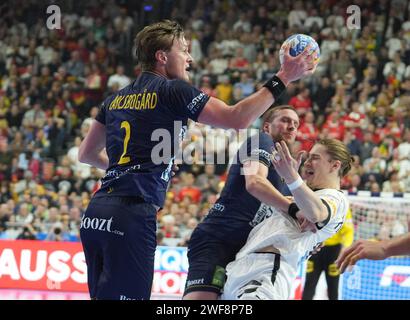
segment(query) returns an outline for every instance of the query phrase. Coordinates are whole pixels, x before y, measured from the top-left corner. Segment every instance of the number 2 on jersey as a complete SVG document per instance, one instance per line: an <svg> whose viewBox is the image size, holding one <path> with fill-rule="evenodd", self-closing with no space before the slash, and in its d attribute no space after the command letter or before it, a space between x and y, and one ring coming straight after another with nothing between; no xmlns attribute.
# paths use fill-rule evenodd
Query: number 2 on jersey
<svg viewBox="0 0 410 320"><path fill-rule="evenodd" d="M118 162L118 164L126 164L130 162L131 160L129 156L126 156L128 144L130 139L131 132L130 125L128 121L122 121L121 124L121 129L124 128L125 130L125 136L123 144L123 152Z"/></svg>

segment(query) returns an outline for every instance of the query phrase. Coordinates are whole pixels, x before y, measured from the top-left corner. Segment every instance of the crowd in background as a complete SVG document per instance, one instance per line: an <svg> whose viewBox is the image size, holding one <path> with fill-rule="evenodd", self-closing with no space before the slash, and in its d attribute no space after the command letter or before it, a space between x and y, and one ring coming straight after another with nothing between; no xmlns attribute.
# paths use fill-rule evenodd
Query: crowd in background
<svg viewBox="0 0 410 320"><path fill-rule="evenodd" d="M314 76L290 85L277 104L289 104L295 107L302 121L295 150L308 150L316 139L328 137L340 139L347 144L355 158L354 167L341 184L348 191L368 190L374 192L388 191L398 193L410 192L410 21L407 1L355 1L361 10L360 29L347 28L349 1L288 1L199 0L195 1L89 1L85 2L61 1L61 29L49 30L46 25L48 1L4 1L0 8L0 232L2 238L61 240L77 241L81 217L104 172L78 162L77 157L79 145L104 98L129 84L141 71L132 57L133 37L145 24L164 18L177 19L184 27L194 61L191 73L193 83L206 93L233 104L254 92L279 69L278 49L288 36L295 33L308 34L317 40L321 49L320 63ZM223 187L230 153L241 141L229 139L226 131L191 122L189 139L184 146L202 144L208 156L226 156L226 161L204 164L199 155L193 152L193 165L182 165L181 170L173 179L165 205L158 215L158 244L184 245L195 227L207 213ZM251 127L258 128L258 121Z"/></svg>

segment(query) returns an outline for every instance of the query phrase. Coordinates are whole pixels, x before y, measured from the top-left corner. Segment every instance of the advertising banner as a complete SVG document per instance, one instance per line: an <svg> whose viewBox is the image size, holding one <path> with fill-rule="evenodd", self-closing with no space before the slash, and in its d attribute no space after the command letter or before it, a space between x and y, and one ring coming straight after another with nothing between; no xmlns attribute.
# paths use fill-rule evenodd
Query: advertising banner
<svg viewBox="0 0 410 320"><path fill-rule="evenodd" d="M57 299L66 297L81 297L67 293L87 293L87 269L81 243L66 242L24 241L1 240L0 245L0 289L4 289L3 294L10 298L29 297L34 297L38 299L53 297ZM188 267L187 250L183 247L168 247L158 246L155 257L155 267L152 294L152 299L180 299L183 293L187 275ZM293 289L292 299L301 299L304 273L304 266L301 265ZM36 290L36 294L26 290ZM47 295L51 291L55 294Z"/></svg>
<svg viewBox="0 0 410 320"><path fill-rule="evenodd" d="M80 243L62 242L32 241L22 240L18 241L6 240L0 241L0 288L47 290L78 292L87 291L87 279L85 257Z"/></svg>
<svg viewBox="0 0 410 320"><path fill-rule="evenodd" d="M363 260L359 261L351 272L345 272L342 279L342 300L410 300L410 257L405 257L394 257L379 261Z"/></svg>

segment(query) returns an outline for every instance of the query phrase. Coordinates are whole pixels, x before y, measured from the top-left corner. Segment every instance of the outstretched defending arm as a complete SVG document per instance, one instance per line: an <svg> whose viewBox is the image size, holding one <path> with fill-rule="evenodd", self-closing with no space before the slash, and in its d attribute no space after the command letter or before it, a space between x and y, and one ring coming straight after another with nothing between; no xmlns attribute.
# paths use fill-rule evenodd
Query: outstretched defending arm
<svg viewBox="0 0 410 320"><path fill-rule="evenodd" d="M378 260L382 260L395 255L405 255L410 254L410 233L388 240L378 241L359 240L350 247L342 251L336 262L336 263L342 274L347 267L355 265L357 261L363 259Z"/></svg>

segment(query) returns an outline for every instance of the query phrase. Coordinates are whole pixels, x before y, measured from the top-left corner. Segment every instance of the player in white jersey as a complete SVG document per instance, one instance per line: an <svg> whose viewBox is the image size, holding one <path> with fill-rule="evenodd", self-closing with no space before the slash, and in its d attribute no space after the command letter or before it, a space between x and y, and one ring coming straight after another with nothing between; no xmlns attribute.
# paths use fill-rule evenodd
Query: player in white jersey
<svg viewBox="0 0 410 320"><path fill-rule="evenodd" d="M302 170L306 185L298 173L301 156L300 154L297 160L293 159L285 143L276 144L277 151L272 157L275 168L288 185L294 197L294 202L287 213L280 211L273 207L268 207L269 216L252 230L246 243L236 255L236 259L227 266L227 279L221 299L233 300L240 299L246 300L255 299L288 299L291 293L292 282L296 276L298 264L303 259L307 259L311 252L323 241L335 234L343 226L349 205L347 199L340 190L340 180L351 168L352 158L346 146L340 141L333 139L324 139L316 143L311 150Z"/></svg>

